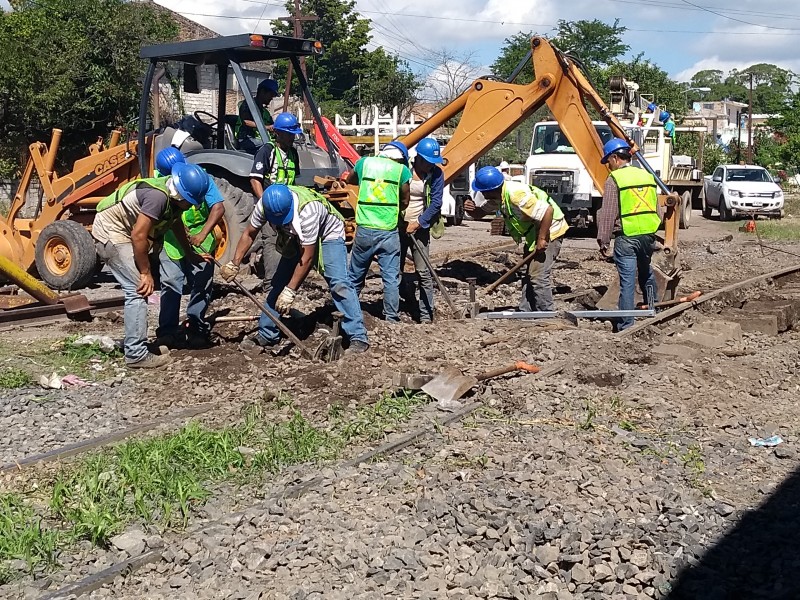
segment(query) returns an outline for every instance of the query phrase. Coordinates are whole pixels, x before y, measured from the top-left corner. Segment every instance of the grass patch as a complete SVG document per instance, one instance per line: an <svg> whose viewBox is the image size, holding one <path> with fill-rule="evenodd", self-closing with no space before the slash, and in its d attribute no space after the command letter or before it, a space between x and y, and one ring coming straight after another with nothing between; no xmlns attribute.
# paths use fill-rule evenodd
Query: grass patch
<svg viewBox="0 0 800 600"><path fill-rule="evenodd" d="M5 389L15 389L29 386L33 381L31 375L25 370L13 367L0 367L0 388Z"/></svg>
<svg viewBox="0 0 800 600"><path fill-rule="evenodd" d="M422 394L403 393L384 396L373 405L360 408L349 418L336 409L326 428L316 427L290 406L280 409L289 415L276 423L274 413L267 414L261 405L248 407L239 423L215 431L193 421L177 432L150 438L129 440L113 448L87 456L48 480L36 482L36 495L26 500L12 494L0 495L0 580L21 574L11 561L22 560L31 573L55 566L58 551L79 540L89 540L95 545L106 546L111 538L134 522L154 524L164 528L185 528L195 508L207 501L214 484L232 480L242 484L256 482L266 474L274 474L291 465L334 460L353 441L375 440L412 415L414 408L428 399Z"/></svg>
<svg viewBox="0 0 800 600"><path fill-rule="evenodd" d="M795 242L800 241L800 218L787 218L780 220L758 220L756 223L757 230L760 237L766 240L785 241L790 241Z"/></svg>
<svg viewBox="0 0 800 600"><path fill-rule="evenodd" d="M55 341L24 343L16 342L13 347L7 342L0 344L0 360L14 366L0 367L0 389L9 389L27 386L38 380L39 376L55 372L61 376L72 374L88 380L96 380L108 376L109 368L121 364L122 353L117 349L107 353L103 351L97 343L86 345L76 343L80 336L71 336L61 340Z"/></svg>

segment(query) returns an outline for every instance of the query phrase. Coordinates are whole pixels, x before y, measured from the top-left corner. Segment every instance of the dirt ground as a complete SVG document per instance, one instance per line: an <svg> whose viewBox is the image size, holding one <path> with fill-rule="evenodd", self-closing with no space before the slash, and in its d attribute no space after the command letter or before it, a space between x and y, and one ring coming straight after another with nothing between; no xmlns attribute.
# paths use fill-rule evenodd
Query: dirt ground
<svg viewBox="0 0 800 600"><path fill-rule="evenodd" d="M283 356L241 353L237 343L256 328L254 322L218 324L219 346L203 351L174 351L172 365L156 373L113 372L96 387L48 393L49 402L32 402L32 389L4 394L2 424L13 429L37 407L36 427L26 430L27 444L12 434L2 451L10 461L103 431L159 419L185 407L212 401L214 408L201 419L218 424L237 418L243 405L284 393L311 419L322 419L331 404L350 409L376 400L399 372L433 373L450 366L473 374L520 359L544 367L562 362L563 372L542 380L507 375L480 388L476 396L491 409L468 424L452 426L426 445L329 479L322 490L259 521L226 526L216 543L220 552L199 552L201 568L178 553L164 564L97 592L98 597L343 597L663 598L798 597L795 554L763 526L764 512L792 480L800 437L798 332L790 330L777 336L746 332L711 350L684 342L693 352L670 357L653 350L703 322L722 330L724 301L714 302L640 335L621 339L612 334L610 323L581 320L577 326L450 318L438 294L435 324L417 325L407 313L396 326L380 320L380 279L372 276L362 296L371 343L370 352L329 364L307 362L294 350ZM690 230L680 232L681 293L708 290L800 261L789 253L761 250L752 235L737 231L738 224L706 220L695 212ZM509 239L489 236L488 221L451 229L432 246L439 272L459 305L467 306L466 277L476 277L482 287L520 258L516 250L495 248ZM558 308L583 308L616 278L614 266L599 257L595 240L570 237L565 243L554 272ZM303 286L298 308L308 317L291 319L293 327L312 348L325 335L318 326L331 324L326 288L315 278ZM4 343L24 344L80 332L122 337L122 319L112 314L89 324L27 328L5 334ZM249 563L249 553L276 528L291 532L282 548L292 559ZM231 287L221 286L211 308L214 315L255 315L254 307ZM516 307L520 292L516 281L479 300L487 308ZM778 433L785 442L776 449L751 447L747 439ZM35 431L46 431L59 418L61 435L36 441ZM755 294L781 292L768 285L744 292L738 303ZM463 253L482 245L494 247L469 257ZM31 587L20 586L13 594L35 594ZM789 532L798 530L795 515L785 526ZM778 245L800 256L800 245ZM782 495L778 515L789 514ZM179 534L166 543L188 544ZM748 566L760 574L747 581ZM108 283L91 293L108 292Z"/></svg>

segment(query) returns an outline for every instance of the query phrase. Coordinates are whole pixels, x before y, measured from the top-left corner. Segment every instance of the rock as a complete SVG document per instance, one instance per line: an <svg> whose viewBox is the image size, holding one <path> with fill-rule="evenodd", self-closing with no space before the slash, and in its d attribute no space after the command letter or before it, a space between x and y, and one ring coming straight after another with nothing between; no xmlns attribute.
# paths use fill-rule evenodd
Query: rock
<svg viewBox="0 0 800 600"><path fill-rule="evenodd" d="M795 451L784 443L775 447L774 452L773 450L775 456L780 459L790 459L795 457Z"/></svg>
<svg viewBox="0 0 800 600"><path fill-rule="evenodd" d="M538 562L544 566L546 566L556 561L559 556L559 550L550 544L544 544L546 545L539 546L535 549L534 553Z"/></svg>
<svg viewBox="0 0 800 600"><path fill-rule="evenodd" d="M721 516L726 517L730 515L735 511L735 507L729 504L720 502L714 505L715 512Z"/></svg>
<svg viewBox="0 0 800 600"><path fill-rule="evenodd" d="M577 584L589 583L593 581L592 575L587 568L582 565L583 564L577 563L579 564L574 564L570 572L572 580Z"/></svg>
<svg viewBox="0 0 800 600"><path fill-rule="evenodd" d="M647 550L637 549L631 552L630 562L637 567L644 568L649 562L649 555Z"/></svg>
<svg viewBox="0 0 800 600"><path fill-rule="evenodd" d="M144 552L146 545L146 541L145 534L139 530L132 530L113 537L110 540L111 545L116 548L127 553L132 556L136 556Z"/></svg>

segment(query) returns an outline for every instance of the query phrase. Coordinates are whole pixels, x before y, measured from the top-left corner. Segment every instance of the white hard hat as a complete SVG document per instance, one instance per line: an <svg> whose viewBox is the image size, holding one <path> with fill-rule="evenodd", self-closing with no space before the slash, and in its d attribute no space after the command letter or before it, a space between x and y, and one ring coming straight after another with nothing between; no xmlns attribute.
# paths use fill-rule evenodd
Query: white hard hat
<svg viewBox="0 0 800 600"><path fill-rule="evenodd" d="M401 150L393 146L386 146L379 152L378 156L381 157L388 158L392 160L404 160L405 158L402 153Z"/></svg>
<svg viewBox="0 0 800 600"><path fill-rule="evenodd" d="M510 168L510 166L508 162L506 161L500 161L502 162L498 165L498 169L502 171L505 170L509 170Z"/></svg>

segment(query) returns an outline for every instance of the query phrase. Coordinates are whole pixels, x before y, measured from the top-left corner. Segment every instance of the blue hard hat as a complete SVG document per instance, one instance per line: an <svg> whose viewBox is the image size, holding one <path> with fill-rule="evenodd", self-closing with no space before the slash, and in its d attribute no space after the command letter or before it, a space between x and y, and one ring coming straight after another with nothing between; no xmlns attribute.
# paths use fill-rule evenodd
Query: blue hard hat
<svg viewBox="0 0 800 600"><path fill-rule="evenodd" d="M203 168L195 164L183 163L176 163L172 169L172 180L181 197L193 205L197 205L202 202L208 190L210 178Z"/></svg>
<svg viewBox="0 0 800 600"><path fill-rule="evenodd" d="M277 95L279 91L279 86L277 81L273 79L264 79L258 84L257 89L260 90L264 90L272 92Z"/></svg>
<svg viewBox="0 0 800 600"><path fill-rule="evenodd" d="M417 145L416 150L418 155L428 162L434 164L441 164L443 160L439 143L434 138L423 138Z"/></svg>
<svg viewBox="0 0 800 600"><path fill-rule="evenodd" d="M186 161L184 155L176 148L171 146L161 150L156 156L155 167L161 176L166 176L170 175L175 164L180 163L185 163Z"/></svg>
<svg viewBox="0 0 800 600"><path fill-rule="evenodd" d="M282 112L275 117L273 126L274 130L281 131L295 135L299 135L303 132L296 116L287 112Z"/></svg>
<svg viewBox="0 0 800 600"><path fill-rule="evenodd" d="M293 195L290 189L285 184L271 184L264 192L261 199L267 221L274 225L286 225L292 221L293 215Z"/></svg>
<svg viewBox="0 0 800 600"><path fill-rule="evenodd" d="M654 103L652 102L648 104L647 109L648 111L653 112L657 109L657 105Z"/></svg>
<svg viewBox="0 0 800 600"><path fill-rule="evenodd" d="M404 163L408 164L409 155L408 150L405 144L397 140L393 140L385 144L381 149L379 156L386 150L393 148L399 151L403 157Z"/></svg>
<svg viewBox="0 0 800 600"><path fill-rule="evenodd" d="M484 192L493 190L501 187L505 180L503 174L495 166L485 166L478 170L472 183L472 189L477 192Z"/></svg>
<svg viewBox="0 0 800 600"><path fill-rule="evenodd" d="M661 111L659 116L659 120L663 123L665 123L670 117L671 116L669 112L665 111Z"/></svg>
<svg viewBox="0 0 800 600"><path fill-rule="evenodd" d="M603 151L604 155L601 160L601 164L607 164L609 156L621 150L625 150L629 151L632 149L626 140L619 138L613 138L604 144Z"/></svg>

